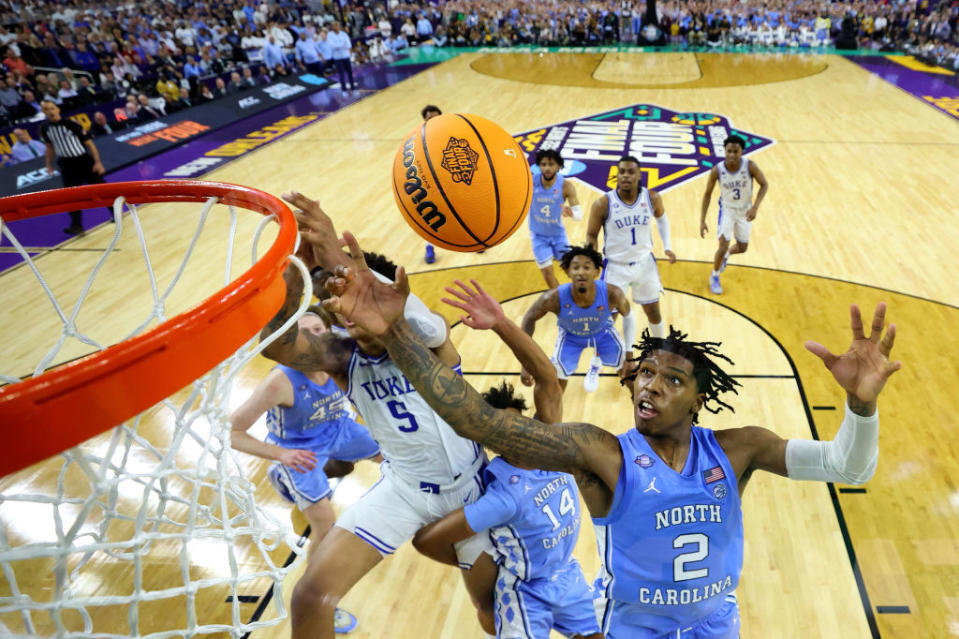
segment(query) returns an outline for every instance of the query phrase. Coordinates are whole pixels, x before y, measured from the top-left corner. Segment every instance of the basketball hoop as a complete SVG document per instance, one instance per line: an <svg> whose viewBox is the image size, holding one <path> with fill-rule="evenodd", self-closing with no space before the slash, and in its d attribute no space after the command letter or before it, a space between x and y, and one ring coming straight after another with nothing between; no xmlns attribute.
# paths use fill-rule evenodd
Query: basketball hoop
<svg viewBox="0 0 959 639"><path fill-rule="evenodd" d="M292 327L312 298L310 277L302 262L291 256L298 238L295 218L284 202L262 191L238 185L190 180L167 180L89 185L0 199L0 233L12 243L37 279L60 319L61 335L28 377L0 370L6 386L0 387L0 564L7 586L0 579L0 631L26 636L101 637L160 637L225 632L236 637L271 622L247 623L239 609L241 587L265 580L278 590L288 567L272 558L279 548L300 552L289 528L255 503L255 486L243 477L242 466L230 447L229 394L235 374L274 339ZM65 310L8 224L53 213L105 206L114 210L113 238L91 271L71 313ZM153 305L139 326L120 342L104 348L77 328L76 318L98 272L121 238L125 210L134 226L151 284ZM166 320L166 300L180 279L211 210L219 204L228 208L231 223L224 288L186 311ZM141 204L203 203L197 228L170 286L160 295L143 231ZM145 584L143 565L157 545L171 540L184 544L180 559L183 583L157 590ZM255 339L286 298L283 272L290 261L299 268L307 293L299 311L265 340ZM238 277L230 279L238 207L263 214L253 236L252 265ZM102 588L91 589L83 569L98 557L131 562L132 582L104 595ZM190 605L199 588L222 587L233 600L229 622L206 623ZM51 538L41 542L12 533L4 507L50 513ZM186 602L180 627L143 632L137 610L173 600ZM171 412L169 439L160 444L148 440L141 431L141 419L169 408ZM225 554L220 577L199 579L191 575L201 547ZM51 367L65 342L73 338L98 350L75 361ZM35 464L30 473L55 475L56 488L20 492L22 470ZM279 224L274 243L258 259L256 246L266 226ZM262 564L254 570L238 560L235 549L244 543ZM56 580L30 593L31 578L40 571ZM125 610L119 630L115 613L106 624L98 611L119 607ZM184 445L196 450L186 465L177 451ZM125 506L121 496L132 492L141 496ZM190 487L184 495L170 489L176 483ZM285 615L281 596L275 597L281 618ZM174 400L185 386L183 401Z"/></svg>

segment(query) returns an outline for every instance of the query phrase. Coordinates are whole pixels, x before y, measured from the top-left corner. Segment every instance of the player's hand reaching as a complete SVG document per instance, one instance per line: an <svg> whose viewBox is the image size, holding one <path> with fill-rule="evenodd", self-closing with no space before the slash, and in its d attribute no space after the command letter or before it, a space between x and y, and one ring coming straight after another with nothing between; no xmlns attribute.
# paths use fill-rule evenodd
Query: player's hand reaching
<svg viewBox="0 0 959 639"><path fill-rule="evenodd" d="M668 259L669 263L672 264L676 262L677 258L675 254L672 250L665 250L665 254Z"/></svg>
<svg viewBox="0 0 959 639"><path fill-rule="evenodd" d="M857 305L852 305L850 310L853 341L848 351L840 355L833 354L823 345L809 340L805 345L807 349L822 359L824 363L836 380L848 393L850 400L855 400L862 404L860 414L869 415L874 412L876 399L890 376L901 368L902 364L898 361L890 362L888 358L895 340L896 328L894 324L890 324L883 337L884 320L886 305L882 301L876 307L872 323L870 336L865 337L860 310ZM856 407L851 405L854 411Z"/></svg>
<svg viewBox="0 0 959 639"><path fill-rule="evenodd" d="M344 232L343 238L352 259L353 266L338 265L333 270L333 276L326 281L326 288L334 296L322 302L327 311L338 313L363 330L375 337L383 336L398 318L402 316L409 290L408 281L402 266L397 267L395 281L392 285L379 281L369 269L355 237L348 232Z"/></svg>
<svg viewBox="0 0 959 639"><path fill-rule="evenodd" d="M520 376L521 382L524 386L531 387L534 385L534 378L525 368L521 368Z"/></svg>
<svg viewBox="0 0 959 639"><path fill-rule="evenodd" d="M329 216L323 211L318 202L294 191L282 195L282 198L294 206L294 214L297 220L301 238L307 240L318 252L317 258L326 257L324 250L329 251L333 249L341 253L333 223ZM338 264L345 263L348 267L352 265L336 259L336 263L321 263L324 267L332 268Z"/></svg>
<svg viewBox="0 0 959 639"><path fill-rule="evenodd" d="M446 291L458 299L441 298L443 302L468 314L460 318L463 323L471 328L478 330L492 329L497 323L505 318L503 310L499 303L481 287L475 279L470 279L471 284L475 288L471 288L458 279L453 282L461 290L451 287L445 287Z"/></svg>
<svg viewBox="0 0 959 639"><path fill-rule="evenodd" d="M572 210L570 206L564 204L562 208L562 217L572 218L573 214Z"/></svg>
<svg viewBox="0 0 959 639"><path fill-rule="evenodd" d="M708 226L705 220L706 219L702 219L700 225L700 234L701 238L705 238L706 234L709 230Z"/></svg>
<svg viewBox="0 0 959 639"><path fill-rule="evenodd" d="M292 468L298 472L303 473L314 470L317 465L317 459L315 454L311 451L299 449L283 449L277 460L285 466Z"/></svg>

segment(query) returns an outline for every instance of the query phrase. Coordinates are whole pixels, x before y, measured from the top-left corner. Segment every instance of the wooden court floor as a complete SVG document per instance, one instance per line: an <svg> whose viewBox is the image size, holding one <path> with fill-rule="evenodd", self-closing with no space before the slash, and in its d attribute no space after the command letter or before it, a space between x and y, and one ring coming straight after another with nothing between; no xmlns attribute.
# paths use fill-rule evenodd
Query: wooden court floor
<svg viewBox="0 0 959 639"><path fill-rule="evenodd" d="M663 194L678 264L661 264L664 319L697 337L721 340L742 386L730 412L703 419L716 428L760 423L787 437L832 437L841 418L842 394L802 342L813 338L838 351L848 344L848 305L886 301L899 333L894 354L905 364L883 393L879 470L862 492L845 492L846 487L794 482L771 476L753 477L743 503L747 553L739 593L744 637L945 637L959 635L959 503L954 415L959 411L955 329L959 324L955 219L959 211L959 123L838 56L808 56L777 76L790 58L777 57L758 81L754 62L718 57L698 66L710 83L670 88L653 72L654 87L640 86L635 74L659 68L656 58L546 60L554 81L525 82L528 54L468 54L432 68L205 176L280 193L293 188L319 199L339 228L353 230L364 247L385 253L412 272L413 291L455 320L438 301L451 280L474 277L488 287L517 321L542 288L525 229L481 256L440 252L435 266L422 264L423 244L397 214L388 183L393 156L403 135L418 124L422 105L436 103L446 112L479 113L515 133L637 103L653 103L678 111L709 111L726 116L738 127L776 141L751 157L765 172L771 189L759 212L748 253L735 257L724 276L724 295L710 295L706 281L716 240L699 238L698 223L704 177L680 185ZM370 573L342 603L360 618L356 638L481 637L457 571L430 563L406 546ZM33 332L43 329L42 306L25 268L0 277L0 322L20 337L2 359L24 372L50 344ZM141 286L124 261L136 261L133 235L125 230L114 272L96 292L104 310L90 309L83 319L106 340L121 331L134 303L109 304L110 295L137 296ZM565 419L591 421L619 434L631 426L627 396L612 377L603 377L599 390L588 395L574 378L565 396ZM517 383L518 366L495 338L458 325L452 330L468 380L481 389L506 376ZM38 261L62 296L75 298L79 274L94 259L85 249L104 246L112 230L99 229ZM172 220L193 213L156 207L143 209L159 269L169 278L186 231ZM197 295L222 282L222 222L213 221L186 276ZM376 480L377 470L367 463L340 484L333 499L340 511ZM231 401L238 405L271 367L260 359L244 370ZM263 479L265 463L243 457L266 505L280 513L285 507ZM590 578L598 561L591 526L586 521L576 552ZM230 620L222 593L210 592L196 605L209 619ZM3 491L26 483L41 491L49 473L35 471L4 479ZM144 635L180 614L170 606L141 616ZM692 61L661 55L659 61L693 77ZM94 566L104 591L123 566ZM535 338L549 350L556 329L543 319ZM580 181L576 185L585 210L599 192ZM254 633L261 638L288 636L283 624ZM568 224L571 241L585 238L585 221ZM241 220L239 244L249 241L253 222ZM178 562L169 562L170 580L179 580ZM154 578L163 583L163 561L156 562ZM0 619L15 631L17 619ZM715 203L708 219L714 229ZM252 615L257 601L243 607Z"/></svg>

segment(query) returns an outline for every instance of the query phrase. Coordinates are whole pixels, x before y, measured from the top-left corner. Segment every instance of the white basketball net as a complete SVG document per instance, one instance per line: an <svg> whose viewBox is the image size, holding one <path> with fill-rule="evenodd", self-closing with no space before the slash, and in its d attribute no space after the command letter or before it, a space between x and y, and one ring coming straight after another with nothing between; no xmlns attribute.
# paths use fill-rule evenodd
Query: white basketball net
<svg viewBox="0 0 959 639"><path fill-rule="evenodd" d="M281 521L255 502L256 486L244 478L240 461L231 450L228 400L234 376L273 339L287 330L305 310L312 291L305 267L295 258L309 291L300 310L268 340L253 339L186 390L101 435L43 463L0 480L0 635L100 638L143 637L154 639L221 633L239 637L256 628L279 623L286 614L281 585L289 566L283 565L292 552L302 552L287 520ZM98 272L117 244L122 230L124 199L114 201L115 234L91 273L72 311L63 310L31 258L8 227L0 221L0 231L14 245L36 277L63 324L60 339L35 367L34 376L44 372L68 340L77 339L100 350L104 347L78 330L74 322ZM210 198L202 208L197 228L171 284L159 292L136 206L127 205L152 286L153 306L128 338L140 333L153 322L166 320L165 304L190 259L215 198ZM271 589L280 616L268 621L252 621L248 597L266 595ZM24 473L48 473L54 493L18 492ZM143 419L164 419L169 428L164 442L140 432ZM154 578L161 560L168 576L170 556L179 556L179 579L174 584ZM230 206L230 234L225 283L229 283L237 214ZM213 621L207 606L200 610L196 602L209 592L217 593L218 611ZM254 235L252 258L255 262L260 233L274 218L264 216ZM0 371L5 382L19 382L14 371ZM42 438L44 425L37 424L37 436ZM149 617L151 628L144 628L143 617Z"/></svg>

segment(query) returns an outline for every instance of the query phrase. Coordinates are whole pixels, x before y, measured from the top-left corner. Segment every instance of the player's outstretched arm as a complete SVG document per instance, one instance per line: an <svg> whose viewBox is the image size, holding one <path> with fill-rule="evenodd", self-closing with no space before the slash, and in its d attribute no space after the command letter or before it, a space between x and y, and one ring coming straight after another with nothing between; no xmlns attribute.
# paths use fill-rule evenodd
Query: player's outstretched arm
<svg viewBox="0 0 959 639"><path fill-rule="evenodd" d="M555 423L562 420L562 391L554 366L539 346L531 337L505 315L499 303L481 287L477 280L471 280L472 289L460 280L454 280L457 288L447 287L446 291L457 299L445 298L441 301L468 313L460 319L469 327L479 330L492 329L510 349L525 371L532 376L534 383L534 400L537 418L547 423Z"/></svg>
<svg viewBox="0 0 959 639"><path fill-rule="evenodd" d="M251 436L247 431L267 410L279 405L291 406L294 401L292 384L281 370L273 370L261 381L247 400L230 415L231 432L231 448L266 459L278 461L301 472L312 470L316 467L317 459L313 452L306 450L289 449L262 441Z"/></svg>
<svg viewBox="0 0 959 639"><path fill-rule="evenodd" d="M825 346L811 341L806 343L806 348L822 359L836 381L846 392L845 417L833 441L785 440L765 428L753 427L716 432L721 444L735 467L748 473L755 469L770 471L794 479L859 484L865 483L874 473L878 460L878 428L877 398L891 375L902 367L900 362L888 360L897 332L894 324L883 334L886 305L879 302L874 313L870 337L865 336L859 308L854 304L850 310L853 341L848 350L840 355L833 354Z"/></svg>
<svg viewBox="0 0 959 639"><path fill-rule="evenodd" d="M455 566L459 565L454 545L476 534L469 525L463 507L420 529L413 538L412 543L415 549L420 553L438 562Z"/></svg>
<svg viewBox="0 0 959 639"><path fill-rule="evenodd" d="M599 233L603 226L608 215L608 199L604 194L593 201L591 206L587 229L586 239L586 243L595 250L599 250L598 239Z"/></svg>
<svg viewBox="0 0 959 639"><path fill-rule="evenodd" d="M710 170L705 191L702 200L700 222L700 232L701 238L705 238L708 228L706 221L706 217L708 212L710 202L715 185L718 179L718 164Z"/></svg>

